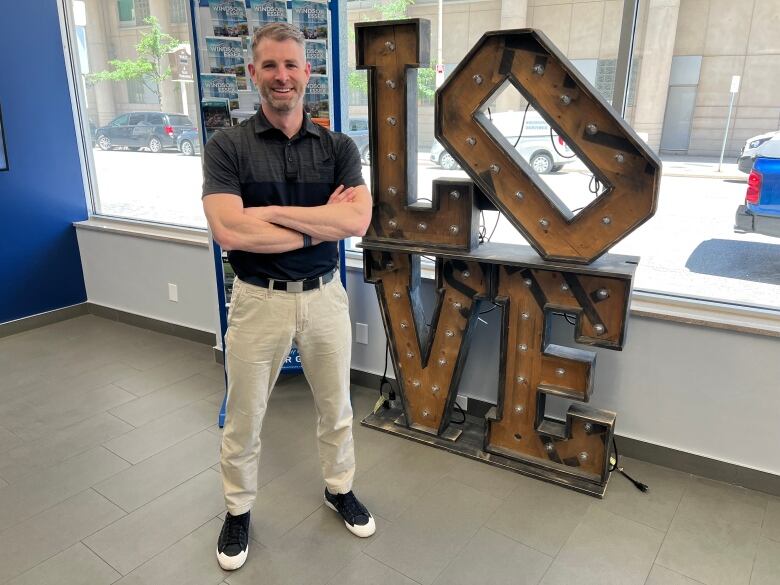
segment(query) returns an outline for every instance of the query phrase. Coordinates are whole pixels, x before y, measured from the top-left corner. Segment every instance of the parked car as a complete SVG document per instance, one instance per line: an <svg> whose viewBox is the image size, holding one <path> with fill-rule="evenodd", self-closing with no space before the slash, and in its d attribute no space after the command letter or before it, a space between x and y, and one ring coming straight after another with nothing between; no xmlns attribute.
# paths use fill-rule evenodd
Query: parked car
<svg viewBox="0 0 780 585"><path fill-rule="evenodd" d="M758 148L775 136L780 135L780 131L772 131L749 138L745 143L741 150L737 160L739 170L747 174L751 172Z"/></svg>
<svg viewBox="0 0 780 585"><path fill-rule="evenodd" d="M125 147L135 150L146 148L150 151L156 153L161 152L166 149L177 149L177 137L185 130L194 128L193 122L186 115L174 113L148 112L128 112L118 116L108 124L95 130L96 143L102 150L107 151L117 147Z"/></svg>
<svg viewBox="0 0 780 585"><path fill-rule="evenodd" d="M740 205L736 213L734 231L740 233L746 233L750 232L773 236L780 237L780 132L759 147L748 179L748 185L744 205Z"/></svg>
<svg viewBox="0 0 780 585"><path fill-rule="evenodd" d="M188 156L199 155L200 153L200 139L197 128L193 128L182 131L177 138L177 149L183 154Z"/></svg>
<svg viewBox="0 0 780 585"><path fill-rule="evenodd" d="M350 118L349 123L349 127L346 134L352 138L358 148L361 158L361 162L365 165L370 165L370 160L369 141L368 118Z"/></svg>
<svg viewBox="0 0 780 585"><path fill-rule="evenodd" d="M490 116L490 124L513 145L518 152L530 165L536 173L541 174L558 172L568 163L575 159L574 154L562 138L556 134L551 132L551 128L538 112L530 109L526 113L514 111L495 113ZM430 150L430 160L446 170L455 170L460 168L459 163L435 140ZM518 142L518 135L522 136Z"/></svg>
<svg viewBox="0 0 780 585"><path fill-rule="evenodd" d="M574 154L562 138L556 135L551 136L547 134L546 136L535 136L523 137L517 142L517 136L508 136L507 139L538 174L554 173L560 171L564 165L574 160ZM430 160L446 170L455 170L460 168L459 164L444 148L438 141L434 141L430 153Z"/></svg>

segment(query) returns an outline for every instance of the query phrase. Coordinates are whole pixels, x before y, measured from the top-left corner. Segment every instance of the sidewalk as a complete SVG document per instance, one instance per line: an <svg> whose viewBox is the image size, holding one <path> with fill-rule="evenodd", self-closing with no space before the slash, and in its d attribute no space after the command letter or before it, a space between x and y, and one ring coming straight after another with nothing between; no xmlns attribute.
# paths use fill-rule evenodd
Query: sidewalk
<svg viewBox="0 0 780 585"><path fill-rule="evenodd" d="M667 176L693 178L702 178L728 180L747 181L747 175L738 170L735 156L725 156L719 173L718 168L718 157L705 157L662 155L661 159L663 164L662 175ZM574 160L564 166L561 173L576 173L591 174L584 164L578 160ZM418 151L418 164L426 167L437 166L430 162L430 152Z"/></svg>
<svg viewBox="0 0 780 585"><path fill-rule="evenodd" d="M733 156L725 157L720 171L718 171L719 161L718 157L704 157L661 155L662 165L662 176L668 176L679 177L747 181L747 175L738 170L736 161ZM578 160L564 166L563 172L581 172L590 173L583 163Z"/></svg>
<svg viewBox="0 0 780 585"><path fill-rule="evenodd" d="M663 175L697 178L710 178L747 180L748 175L738 170L736 161L734 156L725 156L719 173L719 157L704 157L661 155L663 166Z"/></svg>

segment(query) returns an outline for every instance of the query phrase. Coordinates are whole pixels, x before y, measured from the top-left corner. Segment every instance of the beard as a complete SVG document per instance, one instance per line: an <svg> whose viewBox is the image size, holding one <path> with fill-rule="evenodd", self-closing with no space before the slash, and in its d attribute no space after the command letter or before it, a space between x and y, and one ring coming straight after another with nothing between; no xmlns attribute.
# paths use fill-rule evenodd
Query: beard
<svg viewBox="0 0 780 585"><path fill-rule="evenodd" d="M291 97L284 98L280 98L274 95L272 88L268 85L262 84L259 88L263 101L267 103L272 109L282 112L288 112L294 110L298 105L302 98L302 93L299 87L294 86L290 89Z"/></svg>

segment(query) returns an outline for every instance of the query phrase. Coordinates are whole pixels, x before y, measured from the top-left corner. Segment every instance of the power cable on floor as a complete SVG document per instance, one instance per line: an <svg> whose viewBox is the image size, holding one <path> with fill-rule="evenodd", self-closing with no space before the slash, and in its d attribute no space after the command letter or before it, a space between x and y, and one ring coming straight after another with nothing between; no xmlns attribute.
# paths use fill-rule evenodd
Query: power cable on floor
<svg viewBox="0 0 780 585"><path fill-rule="evenodd" d="M619 466L619 456L615 438L613 434L612 441L614 456L610 458L610 463L609 472L617 471L623 475L627 479L639 490L644 493L648 492L650 488L648 485L638 481L633 478L626 473L623 468Z"/></svg>

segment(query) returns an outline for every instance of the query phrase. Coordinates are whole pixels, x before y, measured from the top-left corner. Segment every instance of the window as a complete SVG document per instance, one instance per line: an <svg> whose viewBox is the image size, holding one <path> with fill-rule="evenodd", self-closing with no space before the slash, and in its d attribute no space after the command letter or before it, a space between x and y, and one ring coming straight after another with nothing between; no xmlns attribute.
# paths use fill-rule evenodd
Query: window
<svg viewBox="0 0 780 585"><path fill-rule="evenodd" d="M172 126L192 126L192 122L188 116L171 114L168 116L169 122Z"/></svg>
<svg viewBox="0 0 780 585"><path fill-rule="evenodd" d="M127 80L128 102L134 104L154 104L158 103L157 95L142 81L137 79Z"/></svg>
<svg viewBox="0 0 780 585"><path fill-rule="evenodd" d="M186 0L170 0L170 7L169 18L171 23L187 23L189 14L188 11L188 4Z"/></svg>
<svg viewBox="0 0 780 585"><path fill-rule="evenodd" d="M197 89L192 81L177 81L169 70L168 52L181 48L192 53L188 3L150 2L146 0L117 0L118 23L98 10L85 10L80 0L61 0L67 8L68 23L79 22L68 31L73 49L74 74L77 78L77 105L85 138L85 154L93 214L97 215L200 228L205 228L206 224L199 195L202 182L199 129L191 120L200 120ZM133 74L134 65L140 58L151 64L151 70L142 78ZM183 10L184 19L168 18L176 6ZM173 38L169 43L154 42L163 33ZM143 23L150 16L155 17L156 23ZM178 150L183 140L187 142L184 152ZM139 26L138 30L128 31L125 26ZM111 63L119 61L123 66L117 69Z"/></svg>
<svg viewBox="0 0 780 585"><path fill-rule="evenodd" d="M780 53L772 25L780 16L780 4L763 2L754 15L735 4L726 10L707 10L707 3L681 2L670 6L639 0L637 25L633 32L633 49L625 94L614 100L620 64L629 60L621 44L622 2L557 0L553 2L529 2L525 12L505 19L489 0L472 0L467 3L443 0L444 31L458 30L468 34L443 34L441 57L437 53L439 25L432 1L406 5L404 14L386 14L388 4L347 2L349 27L360 21L419 16L431 20L431 62L443 62L446 76L465 55L484 31L530 27L542 30L607 101L624 105L624 118L664 162L656 215L610 251L640 256L634 290L780 310L780 238L753 231L753 216L739 220L738 211L745 202L748 175L762 140L780 135L780 76L766 74L780 69ZM594 199L592 173L556 135L519 93L511 89L498 96L490 108L491 121L548 184L574 212ZM433 178L466 175L433 137L434 108L420 99L417 114L418 141L417 198L429 198ZM485 231L496 242L525 243L520 234L497 212L484 212ZM363 86L352 84L349 111L351 119L367 118L367 107L354 96ZM772 214L780 234L780 211L763 206L767 218ZM349 68L354 71L354 35L350 35ZM370 184L370 167L363 165L364 179ZM538 156L543 150L550 159Z"/></svg>
<svg viewBox="0 0 780 585"><path fill-rule="evenodd" d="M134 0L117 0L119 19L120 23L135 23L134 4Z"/></svg>
<svg viewBox="0 0 780 585"><path fill-rule="evenodd" d="M144 20L150 16L149 0L117 0L118 14L121 26L145 26Z"/></svg>

